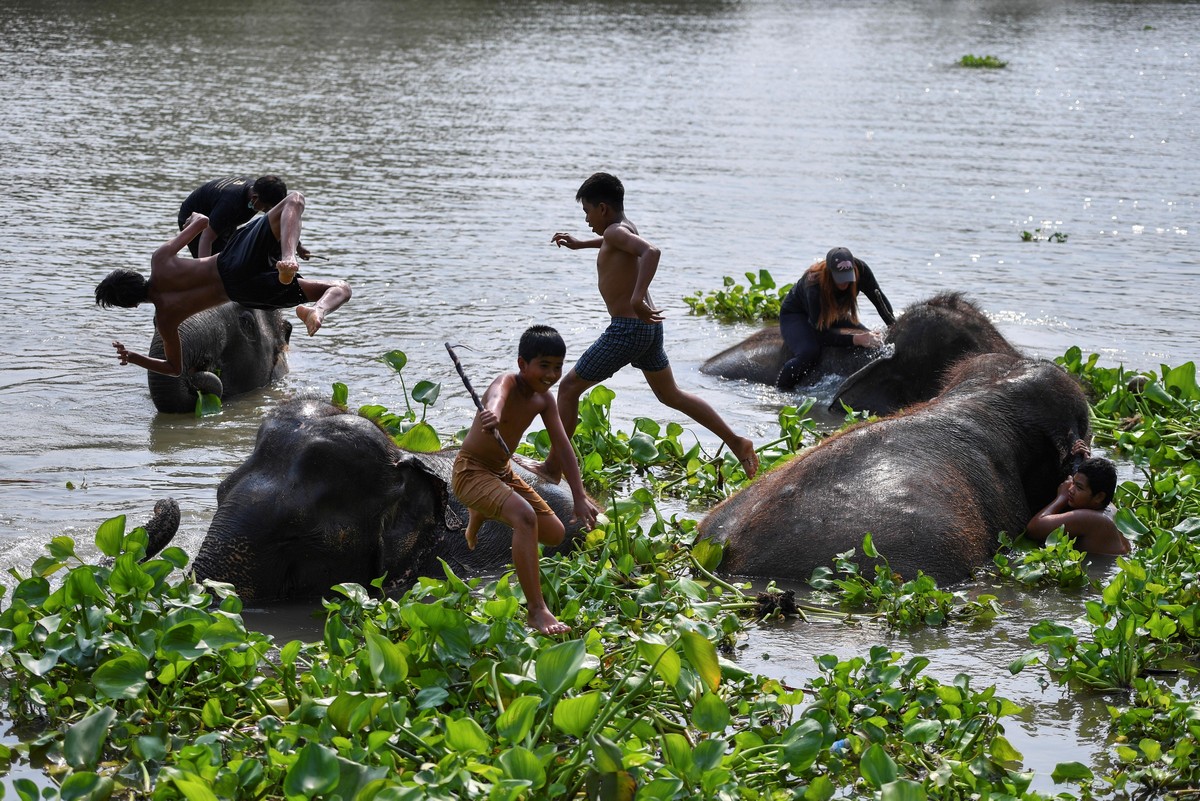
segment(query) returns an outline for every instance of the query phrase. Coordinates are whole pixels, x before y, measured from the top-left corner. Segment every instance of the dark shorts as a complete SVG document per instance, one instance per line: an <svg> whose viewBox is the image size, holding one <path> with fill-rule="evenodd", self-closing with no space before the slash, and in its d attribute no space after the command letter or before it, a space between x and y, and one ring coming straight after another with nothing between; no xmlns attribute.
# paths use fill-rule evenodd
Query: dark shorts
<svg viewBox="0 0 1200 801"><path fill-rule="evenodd" d="M276 266L279 256L279 242L273 237L267 216L263 215L237 231L217 257L218 272L229 299L250 308L271 310L294 307L308 302L299 284L299 274L288 284L280 284Z"/></svg>
<svg viewBox="0 0 1200 801"><path fill-rule="evenodd" d="M249 308L269 310L290 308L305 304L308 300L299 284L300 273L288 284L281 284L278 279L279 275L275 269L256 271L241 269L225 270L219 266L219 273L227 295L231 300Z"/></svg>
<svg viewBox="0 0 1200 801"><path fill-rule="evenodd" d="M511 464L507 460L501 465L493 464L461 448L453 465L451 489L460 502L483 515L487 519L503 520L503 507L511 495L515 493L527 501L537 515L553 516L554 512L539 494L512 470Z"/></svg>
<svg viewBox="0 0 1200 801"><path fill-rule="evenodd" d="M659 323L647 323L637 318L612 318L610 325L575 363L573 369L578 377L591 382L597 382L609 378L626 364L646 372L656 372L669 367L669 361L663 346L663 325Z"/></svg>

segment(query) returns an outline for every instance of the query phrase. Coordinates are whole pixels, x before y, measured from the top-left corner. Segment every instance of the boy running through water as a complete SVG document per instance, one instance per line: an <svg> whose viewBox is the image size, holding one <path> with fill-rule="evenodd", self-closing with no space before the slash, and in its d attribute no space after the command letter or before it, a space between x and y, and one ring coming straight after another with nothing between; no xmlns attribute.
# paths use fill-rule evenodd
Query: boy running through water
<svg viewBox="0 0 1200 801"><path fill-rule="evenodd" d="M574 518L589 529L595 525L595 516L582 485L579 468L550 389L561 378L566 346L558 331L547 326L532 326L522 335L518 350L518 372L499 375L482 396L483 409L477 413L453 467L452 491L470 509L466 537L469 548L474 549L479 529L486 519L500 519L512 528L512 558L527 604L529 625L546 636L568 632L569 626L555 619L541 593L538 544L558 545L565 535L564 526L546 502L512 470L509 457L535 416L541 416L553 447L573 456L562 463L574 500ZM508 447L507 453L496 440L496 432Z"/></svg>
<svg viewBox="0 0 1200 801"><path fill-rule="evenodd" d="M204 310L232 300L250 308L273 309L295 307L310 336L320 328L326 315L345 303L351 296L350 286L344 281L329 282L310 280L297 275L297 256L306 257L299 243L304 197L293 191L261 217L238 230L220 253L200 258L180 257L179 251L209 226L208 217L194 213L180 233L154 251L149 280L134 270L115 269L94 290L97 306L133 308L148 300L155 306L155 324L162 338L165 359L157 359L126 349L121 342L113 341L120 364L133 364L171 377L182 374L184 363L178 329L184 320Z"/></svg>
<svg viewBox="0 0 1200 801"><path fill-rule="evenodd" d="M554 233L552 243L569 249L598 248L597 265L599 290L611 318L611 324L575 364L559 386L558 401L563 426L569 438L577 428L579 400L583 393L629 364L641 370L659 402L685 414L718 436L737 457L749 478L758 470L758 459L752 440L735 434L708 402L683 390L676 384L663 344L663 314L653 305L648 289L658 267L660 251L640 236L635 225L624 216L624 187L616 177L606 173L595 173L582 184L576 195L595 238L582 241L567 233ZM572 450L552 447L541 472L549 480L558 481L565 463L575 461Z"/></svg>

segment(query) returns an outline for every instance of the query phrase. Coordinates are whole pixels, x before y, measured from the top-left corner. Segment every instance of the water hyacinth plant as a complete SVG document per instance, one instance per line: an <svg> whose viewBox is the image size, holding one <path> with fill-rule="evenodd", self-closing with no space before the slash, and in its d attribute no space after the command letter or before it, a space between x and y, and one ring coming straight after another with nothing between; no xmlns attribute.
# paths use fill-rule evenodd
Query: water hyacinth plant
<svg viewBox="0 0 1200 801"><path fill-rule="evenodd" d="M203 799L314 798L411 799L473 798L804 799L1049 798L1029 789L1032 776L1004 735L1003 719L1019 711L992 687L976 689L967 675L945 683L923 673L929 662L880 647L849 658L818 657L815 677L800 688L755 675L729 659L757 603L738 586L715 576L721 548L693 542L696 520L664 515L654 506L664 487L735 487L744 481L723 458L712 472L687 468L717 457L694 451L676 425L639 421L633 434L610 429L603 392L577 445L585 461L600 446L629 472L610 475L606 521L572 554L542 560L545 595L573 633L561 641L535 637L524 627L519 588L510 576L463 580L448 569L393 599L354 584L336 587L326 601L321 641L280 643L244 627L240 602L225 585L193 582L178 548L144 561L146 535L118 518L100 525L95 546L112 562L92 565L60 536L0 600L0 686L19 733L0 747L0 766L28 761L45 767L46 787L22 778L11 784L22 799L138 797ZM1135 375L1101 367L1072 349L1060 361L1093 387L1096 441L1136 465L1146 480L1119 486L1117 524L1138 546L1104 587L1080 584L1069 537L1052 537L1044 549L1006 555L1010 577L1085 593L1080 621L1033 621L1030 652L1012 669L1041 669L1079 692L1121 688L1111 707L1112 767L1059 764L1053 778L1076 789L1053 798L1159 797L1198 786L1196 707L1187 679L1200 631L1200 526L1195 485L1200 399L1192 365ZM884 629L987 621L995 603L980 597L980 613L926 581L900 582L885 567L869 580L843 560L824 576L837 604ZM780 413L780 437L760 451L779 461L820 437L802 408Z"/></svg>
<svg viewBox="0 0 1200 801"><path fill-rule="evenodd" d="M727 276L723 279L724 289L706 293L698 291L693 295L682 298L694 314L712 316L724 322L750 322L779 319L780 303L794 284L789 283L779 287L768 270L761 268L756 276L753 272L746 272L747 285L740 284L734 278Z"/></svg>

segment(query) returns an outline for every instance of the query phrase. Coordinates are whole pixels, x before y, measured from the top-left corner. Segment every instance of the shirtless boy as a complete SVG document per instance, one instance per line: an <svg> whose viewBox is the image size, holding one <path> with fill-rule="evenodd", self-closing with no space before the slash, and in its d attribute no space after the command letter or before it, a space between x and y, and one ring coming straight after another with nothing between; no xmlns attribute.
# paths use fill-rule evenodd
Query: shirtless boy
<svg viewBox="0 0 1200 801"><path fill-rule="evenodd" d="M1098 555L1123 555L1130 552L1130 545L1105 510L1111 500L1116 484L1116 471L1112 462L1102 458L1087 458L1080 465L1074 474L1066 479L1060 487L1056 498L1030 520L1025 533L1035 540L1043 541L1056 529L1063 527L1066 534L1074 539L1079 550ZM1073 453L1088 456L1086 444L1080 440L1073 445Z"/></svg>
<svg viewBox="0 0 1200 801"><path fill-rule="evenodd" d="M553 447L573 456L563 460L565 473L574 498L574 518L589 529L595 525L595 516L582 485L579 468L550 390L561 376L566 347L558 331L547 326L533 326L522 335L518 349L518 372L503 374L496 378L482 396L483 409L477 413L453 466L452 490L461 502L470 508L466 537L469 548L474 549L480 527L486 519L500 519L512 528L512 556L518 580L527 601L529 625L545 636L568 632L569 626L557 620L548 607L541 592L538 544L556 545L562 542L566 529L545 501L512 470L508 454L514 450L535 416L541 416ZM497 442L497 433L507 446L508 452Z"/></svg>
<svg viewBox="0 0 1200 801"><path fill-rule="evenodd" d="M347 301L352 294L348 283L341 281L329 282L306 279L297 274L297 259L304 199L300 192L291 192L265 215L239 229L218 254L196 259L180 256L178 251L208 227L208 217L194 213L180 233L153 252L149 281L135 270L115 269L94 290L98 306L133 308L148 300L155 306L155 324L162 338L165 359L156 359L126 349L119 341L112 342L121 365L132 364L169 376L180 376L184 364L178 330L182 321L199 312L232 300L250 308L273 309L296 307L297 316L304 322L310 337L321 327L324 317Z"/></svg>
<svg viewBox="0 0 1200 801"><path fill-rule="evenodd" d="M658 401L687 415L718 436L737 457L748 477L754 477L759 465L752 440L735 434L708 402L677 387L663 344L663 314L654 305L648 290L659 263L660 251L639 235L636 226L623 215L624 185L613 175L598 172L584 181L575 198L582 204L586 222L597 237L582 241L567 233L554 233L552 243L569 249L598 248L597 263L599 290L612 319L611 324L579 359L561 383L558 395L559 409L568 438L577 427L579 399L583 393L629 364L641 370ZM572 451L552 447L541 472L551 480L558 480L565 462L574 459Z"/></svg>

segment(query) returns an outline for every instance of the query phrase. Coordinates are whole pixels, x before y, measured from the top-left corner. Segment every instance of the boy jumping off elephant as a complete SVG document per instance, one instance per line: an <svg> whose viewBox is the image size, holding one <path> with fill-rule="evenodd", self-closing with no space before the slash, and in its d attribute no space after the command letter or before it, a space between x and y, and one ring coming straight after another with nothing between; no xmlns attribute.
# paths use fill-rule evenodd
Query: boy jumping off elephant
<svg viewBox="0 0 1200 801"><path fill-rule="evenodd" d="M570 628L551 613L541 592L538 544L558 545L566 534L562 523L538 493L512 471L509 457L535 416L541 416L553 447L573 456L562 461L574 501L575 519L590 529L595 523L595 515L583 488L580 472L550 388L561 378L566 345L556 330L547 326L533 326L522 335L518 349L518 372L499 375L483 394L482 405L467 434L453 468L452 491L469 510L469 520L465 534L469 548L474 549L480 527L486 519L500 519L512 528L512 556L518 580L527 601L529 625L545 636L567 632Z"/></svg>
<svg viewBox="0 0 1200 801"><path fill-rule="evenodd" d="M749 478L758 471L758 459L752 440L735 434L712 406L700 397L682 390L676 383L663 344L663 313L653 305L648 290L658 266L660 251L639 235L636 226L624 216L624 187L618 178L606 173L595 173L583 183L575 195L596 238L581 241L568 233L554 233L552 243L569 249L598 248L597 265L599 290L611 318L611 324L575 364L563 380L557 396L563 427L569 438L577 428L579 399L586 390L606 379L628 364L640 369L658 401L685 414L718 436L734 453ZM573 451L553 446L540 472L549 480L558 481L565 463L574 460Z"/></svg>
<svg viewBox="0 0 1200 801"><path fill-rule="evenodd" d="M184 320L204 310L231 301L256 309L277 309L294 307L311 337L321 327L325 316L349 300L352 291L345 281L328 282L305 279L298 274L297 255L306 256L299 244L304 197L293 191L261 217L238 230L218 254L200 258L180 257L179 251L209 226L208 217L194 213L179 234L158 248L152 256L149 281L134 270L116 269L100 282L95 291L96 304L105 307L133 308L148 300L155 306L155 322L164 346L164 360L127 350L119 341L112 342L121 365L132 364L170 376L180 376L184 366L178 328Z"/></svg>

